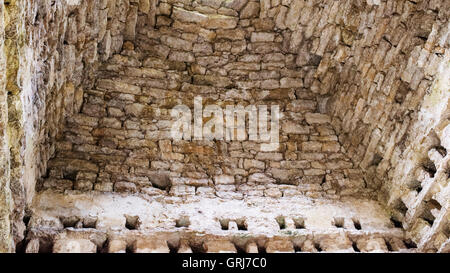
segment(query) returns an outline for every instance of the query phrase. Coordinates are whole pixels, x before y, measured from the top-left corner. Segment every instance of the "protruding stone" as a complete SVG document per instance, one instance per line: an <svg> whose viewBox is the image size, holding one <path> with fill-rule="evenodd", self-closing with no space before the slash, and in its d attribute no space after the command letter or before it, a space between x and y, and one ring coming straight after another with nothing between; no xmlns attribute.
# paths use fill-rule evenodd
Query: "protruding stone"
<svg viewBox="0 0 450 273"><path fill-rule="evenodd" d="M204 247L207 253L235 253L237 252L235 247L230 241L226 240L222 240L218 241L208 241L204 243Z"/></svg>
<svg viewBox="0 0 450 273"><path fill-rule="evenodd" d="M259 16L260 8L260 4L257 2L255 2L251 1L253 2L248 2L246 6L241 10L240 15L240 19L245 19L256 18Z"/></svg>
<svg viewBox="0 0 450 273"><path fill-rule="evenodd" d="M134 252L137 253L169 253L170 251L166 241L162 239L158 238L138 238L135 243L134 246Z"/></svg>
<svg viewBox="0 0 450 273"><path fill-rule="evenodd" d="M270 241L266 243L266 252L269 253L292 253L294 252L293 243L287 240L270 240Z"/></svg>

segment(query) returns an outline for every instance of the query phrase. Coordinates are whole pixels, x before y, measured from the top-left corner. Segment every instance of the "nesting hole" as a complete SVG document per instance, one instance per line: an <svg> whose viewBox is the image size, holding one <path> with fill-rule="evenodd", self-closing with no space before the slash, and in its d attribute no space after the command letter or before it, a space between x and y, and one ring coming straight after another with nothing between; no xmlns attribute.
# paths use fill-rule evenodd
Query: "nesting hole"
<svg viewBox="0 0 450 273"><path fill-rule="evenodd" d="M178 253L178 251L180 247L180 243L179 241L173 242L175 241L167 241L167 244L169 248L171 254L172 253Z"/></svg>
<svg viewBox="0 0 450 273"><path fill-rule="evenodd" d="M228 230L229 220L227 219L222 219L218 222L220 222L221 228L223 230Z"/></svg>
<svg viewBox="0 0 450 273"><path fill-rule="evenodd" d="M334 218L333 222L335 227L340 228L344 228L344 218L342 217L334 217Z"/></svg>
<svg viewBox="0 0 450 273"><path fill-rule="evenodd" d="M434 149L436 149L441 156L444 157L447 155L447 151L443 146L439 145L437 146L435 146Z"/></svg>
<svg viewBox="0 0 450 273"><path fill-rule="evenodd" d="M359 220L355 218L353 218L352 221L354 226L356 230L361 230L362 228Z"/></svg>
<svg viewBox="0 0 450 273"><path fill-rule="evenodd" d="M426 202L426 207L422 214L421 213L421 218L428 222L431 225L429 226L433 226L435 220L435 216L433 215L431 211L434 210L438 210L439 212L442 208L442 207L439 202L438 202L434 199L432 199Z"/></svg>
<svg viewBox="0 0 450 273"><path fill-rule="evenodd" d="M305 229L305 219L302 217L298 217L300 218L294 218L293 221L294 219L295 228L298 229Z"/></svg>
<svg viewBox="0 0 450 273"><path fill-rule="evenodd" d="M279 216L274 219L277 221L277 222L279 226L280 230L282 230L286 229L286 225L285 218L283 216Z"/></svg>
<svg viewBox="0 0 450 273"><path fill-rule="evenodd" d="M235 247L238 254L245 254L247 253L245 249L245 245L239 244L235 242L232 242Z"/></svg>
<svg viewBox="0 0 450 273"><path fill-rule="evenodd" d="M302 252L302 250L300 246L301 245L295 244L294 245L294 251L297 252Z"/></svg>
<svg viewBox="0 0 450 273"><path fill-rule="evenodd" d="M76 171L74 172L64 172L63 174L63 178L68 180L75 181L76 179L77 172Z"/></svg>
<svg viewBox="0 0 450 273"><path fill-rule="evenodd" d="M27 225L28 227L29 220L30 222L31 216L30 215L26 215L23 217L23 221L26 227Z"/></svg>
<svg viewBox="0 0 450 273"><path fill-rule="evenodd" d="M320 243L315 243L314 245L315 249L319 252L322 252L323 251L320 245Z"/></svg>
<svg viewBox="0 0 450 273"><path fill-rule="evenodd" d="M266 254L266 249L265 245L258 245L260 244L257 245L258 249L258 253L261 254Z"/></svg>
<svg viewBox="0 0 450 273"><path fill-rule="evenodd" d="M395 228L403 228L403 225L401 221L397 218L393 216L390 219L390 220L392 224Z"/></svg>
<svg viewBox="0 0 450 273"><path fill-rule="evenodd" d="M26 247L28 243L28 240L25 239L20 241L16 244L16 250L15 250L16 252L14 253L25 253Z"/></svg>
<svg viewBox="0 0 450 273"><path fill-rule="evenodd" d="M41 238L39 241L39 253L52 253L53 251L53 245L54 245L53 241L49 238Z"/></svg>
<svg viewBox="0 0 450 273"><path fill-rule="evenodd" d="M408 209L406 205L404 203L399 197L393 204L393 209L401 213L403 216L406 215Z"/></svg>
<svg viewBox="0 0 450 273"><path fill-rule="evenodd" d="M352 247L355 252L360 252L360 250L357 246L357 243L356 242L352 242Z"/></svg>
<svg viewBox="0 0 450 273"><path fill-rule="evenodd" d="M435 199L430 199L427 203L427 207L428 205L429 209L436 209L440 211L442 208L441 204L436 200Z"/></svg>
<svg viewBox="0 0 450 273"><path fill-rule="evenodd" d="M247 231L247 224L245 220L246 219L239 219L235 220L235 221L238 227L238 230L243 231Z"/></svg>
<svg viewBox="0 0 450 273"><path fill-rule="evenodd" d="M127 243L125 251L125 253L134 253L134 242L132 243Z"/></svg>
<svg viewBox="0 0 450 273"><path fill-rule="evenodd" d="M388 250L390 252L394 251L392 246L390 242L387 240L385 240L385 243Z"/></svg>
<svg viewBox="0 0 450 273"><path fill-rule="evenodd" d="M416 242L415 244L411 239L408 239L403 241L405 245L407 248L408 249L412 249L417 248Z"/></svg>
<svg viewBox="0 0 450 273"><path fill-rule="evenodd" d="M430 177L434 177L435 174L437 170L435 164L428 158L426 158L422 164L423 169L427 172L429 173Z"/></svg>
<svg viewBox="0 0 450 273"><path fill-rule="evenodd" d="M95 229L97 225L97 221L98 221L97 217L86 217L85 219L84 217L82 224L83 224L83 228L93 228Z"/></svg>
<svg viewBox="0 0 450 273"><path fill-rule="evenodd" d="M383 157L381 155L377 154L375 154L370 165L373 166L378 166L383 159Z"/></svg>
<svg viewBox="0 0 450 273"><path fill-rule="evenodd" d="M107 248L108 244L108 240L105 240L101 246L98 246L97 244L97 248L96 253L108 253L108 246Z"/></svg>
<svg viewBox="0 0 450 273"><path fill-rule="evenodd" d="M448 220L447 222L444 229L443 228L443 232L447 238L450 238L450 223Z"/></svg>
<svg viewBox="0 0 450 273"><path fill-rule="evenodd" d="M199 243L200 242L196 243L190 243L189 246L191 247L192 253L206 253L206 251L203 245L203 243Z"/></svg>
<svg viewBox="0 0 450 273"><path fill-rule="evenodd" d="M409 183L409 189L416 191L418 193L420 193L422 190L421 182L417 180L414 180Z"/></svg>
<svg viewBox="0 0 450 273"><path fill-rule="evenodd" d="M176 228L188 227L190 226L190 222L189 217L185 216L183 216L178 219L177 219L175 224Z"/></svg>
<svg viewBox="0 0 450 273"><path fill-rule="evenodd" d="M77 224L80 220L79 218L75 216L70 216L72 217L61 217L60 219L65 229L66 228L75 228Z"/></svg>
<svg viewBox="0 0 450 273"><path fill-rule="evenodd" d="M140 216L135 216L125 215L126 221L125 227L129 230L135 230L139 229L141 223L139 217Z"/></svg>

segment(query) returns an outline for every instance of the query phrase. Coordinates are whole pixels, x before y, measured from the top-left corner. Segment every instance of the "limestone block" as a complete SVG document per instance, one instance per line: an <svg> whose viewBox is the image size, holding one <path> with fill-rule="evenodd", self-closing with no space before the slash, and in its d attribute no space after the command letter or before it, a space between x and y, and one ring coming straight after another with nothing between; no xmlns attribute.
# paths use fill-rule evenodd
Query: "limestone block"
<svg viewBox="0 0 450 273"><path fill-rule="evenodd" d="M202 85L210 85L218 87L222 87L225 88L230 87L234 84L233 83L229 78L225 77L209 75L194 75L193 79L193 83L195 84Z"/></svg>
<svg viewBox="0 0 450 273"><path fill-rule="evenodd" d="M54 244L53 249L53 253L96 253L97 249L97 247L94 243L89 240L85 239L69 239L63 238L65 239L58 239Z"/></svg>
<svg viewBox="0 0 450 273"><path fill-rule="evenodd" d="M271 189L266 189L264 192L264 196L270 197L273 198L278 198L282 197L283 193L277 188L269 188Z"/></svg>
<svg viewBox="0 0 450 273"><path fill-rule="evenodd" d="M252 43L263 42L273 42L275 38L275 34L274 33L262 32L253 32L251 36L251 41Z"/></svg>
<svg viewBox="0 0 450 273"><path fill-rule="evenodd" d="M226 240L217 240L215 241L206 241L204 244L204 249L205 249L207 253L235 253L237 252L235 247L230 241Z"/></svg>
<svg viewBox="0 0 450 273"><path fill-rule="evenodd" d="M357 245L358 249L362 252L385 252L388 250L385 242L384 239L380 238L362 238L357 241Z"/></svg>
<svg viewBox="0 0 450 273"><path fill-rule="evenodd" d="M280 87L283 88L302 88L303 86L303 81L302 79L288 78L282 78L280 81Z"/></svg>
<svg viewBox="0 0 450 273"><path fill-rule="evenodd" d="M195 187L191 186L181 185L175 185L170 188L170 194L173 195L177 196L190 195L195 195Z"/></svg>
<svg viewBox="0 0 450 273"><path fill-rule="evenodd" d="M269 253L293 253L294 251L293 245L291 241L285 240L270 239L266 244L266 252Z"/></svg>
<svg viewBox="0 0 450 273"><path fill-rule="evenodd" d="M267 176L266 174L262 173L254 173L248 177L248 182L261 183L261 184L270 183L274 183L275 181L274 179Z"/></svg>
<svg viewBox="0 0 450 273"><path fill-rule="evenodd" d="M202 21L201 24L204 28L209 29L233 29L237 26L238 20L238 18L229 16L221 15L208 15L206 20Z"/></svg>
<svg viewBox="0 0 450 273"><path fill-rule="evenodd" d="M108 253L126 253L127 244L126 241L119 239L113 239L108 242Z"/></svg>
<svg viewBox="0 0 450 273"><path fill-rule="evenodd" d="M208 16L197 12L189 11L183 9L178 7L173 7L173 11L172 18L183 22L190 23L201 23L205 22L208 18Z"/></svg>
<svg viewBox="0 0 450 273"><path fill-rule="evenodd" d="M171 251L170 250L167 244L167 241L159 238L141 238L137 239L133 247L135 253L168 253Z"/></svg>
<svg viewBox="0 0 450 273"><path fill-rule="evenodd" d="M252 242L250 244L249 242L246 246L246 253L259 253L258 249L258 245L257 247L256 243Z"/></svg>
<svg viewBox="0 0 450 273"><path fill-rule="evenodd" d="M114 183L114 191L117 192L124 192L133 193L137 191L137 188L135 184L130 182L118 182Z"/></svg>
<svg viewBox="0 0 450 273"><path fill-rule="evenodd" d="M308 124L319 124L330 123L331 121L329 116L327 115L322 114L318 113L307 113L305 116L306 120Z"/></svg>
<svg viewBox="0 0 450 273"><path fill-rule="evenodd" d="M101 79L97 81L97 88L103 90L115 91L117 92L133 94L140 94L141 90L141 88L137 86L122 82L106 79Z"/></svg>
<svg viewBox="0 0 450 273"><path fill-rule="evenodd" d="M239 11L247 4L248 0L226 0L228 1L224 1L223 5L228 8L235 9L233 10Z"/></svg>
<svg viewBox="0 0 450 273"><path fill-rule="evenodd" d="M176 253L192 253L192 250L188 243L184 241L182 241L181 240L180 245L178 249L178 252Z"/></svg>
<svg viewBox="0 0 450 273"><path fill-rule="evenodd" d="M310 130L311 129L307 126L304 126L293 121L287 121L282 123L282 132L286 133L287 134L309 134Z"/></svg>
<svg viewBox="0 0 450 273"><path fill-rule="evenodd" d="M219 175L214 177L214 181L216 185L221 184L234 184L235 182L234 176L226 175Z"/></svg>
<svg viewBox="0 0 450 273"><path fill-rule="evenodd" d="M136 33L136 26L138 15L138 7L133 5L131 5L129 9L126 22L126 26L124 34L124 38L131 41L135 39Z"/></svg>
<svg viewBox="0 0 450 273"><path fill-rule="evenodd" d="M186 62L191 63L195 61L195 58L193 54L189 52L179 51L172 51L169 55L169 60L179 62Z"/></svg>
<svg viewBox="0 0 450 273"><path fill-rule="evenodd" d="M249 159L245 159L244 162L244 169L249 169L253 168L260 169L264 169L265 167L265 163L261 161L257 160Z"/></svg>
<svg viewBox="0 0 450 273"><path fill-rule="evenodd" d="M192 46L193 46L192 42L179 38L166 35L163 35L161 38L161 42L170 47L176 49L188 51L192 50Z"/></svg>
<svg viewBox="0 0 450 273"><path fill-rule="evenodd" d="M304 4L304 1L293 1L286 16L285 23L286 26L293 31L296 30L297 25L298 21L301 16L301 12Z"/></svg>
<svg viewBox="0 0 450 273"><path fill-rule="evenodd" d="M246 6L241 10L240 15L240 19L246 19L257 18L260 12L260 3L258 2L248 2Z"/></svg>
<svg viewBox="0 0 450 273"><path fill-rule="evenodd" d="M349 252L354 252L352 245L352 243L347 236L343 233L338 233L340 234L332 235L327 235L322 237L324 238L320 238L320 245L323 251L328 252L336 252L340 253Z"/></svg>

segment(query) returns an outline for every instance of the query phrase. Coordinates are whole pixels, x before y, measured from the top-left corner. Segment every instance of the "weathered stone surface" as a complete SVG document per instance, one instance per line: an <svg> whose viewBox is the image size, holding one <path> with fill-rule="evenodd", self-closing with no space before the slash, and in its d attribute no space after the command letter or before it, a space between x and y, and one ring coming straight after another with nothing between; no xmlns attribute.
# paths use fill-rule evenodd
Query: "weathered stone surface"
<svg viewBox="0 0 450 273"><path fill-rule="evenodd" d="M96 253L97 247L94 243L89 240L83 239L58 239L54 244L53 249L53 253Z"/></svg>
<svg viewBox="0 0 450 273"><path fill-rule="evenodd" d="M275 37L276 36L272 33L257 32L253 32L251 36L251 42L270 42L274 41Z"/></svg>
<svg viewBox="0 0 450 273"><path fill-rule="evenodd" d="M208 254L209 253L235 253L237 252L235 247L230 241L226 241L224 240L222 241L208 241L204 243L204 247Z"/></svg>
<svg viewBox="0 0 450 273"><path fill-rule="evenodd" d="M173 13L172 17L177 20L188 23L202 23L206 21L208 17L207 16L197 12L194 12L188 11L178 7L174 7L173 9Z"/></svg>
<svg viewBox="0 0 450 273"><path fill-rule="evenodd" d="M306 122L309 124L317 124L330 123L331 120L329 116L327 115L315 113L307 113L305 116Z"/></svg>
<svg viewBox="0 0 450 273"><path fill-rule="evenodd" d="M0 251L13 251L25 238L25 211L42 192L102 196L112 191L128 197L134 194L158 199L163 196L185 200L200 197L240 200L251 197L282 199L294 197L339 199L343 197L378 198L396 221L402 222L406 236L418 246L407 251L445 251L447 243L444 219L447 212L446 180L449 144L448 105L448 28L443 19L448 17L446 1L422 2L368 1L361 6L351 1L211 0L148 0L96 1L59 1L56 5L39 1L9 1L0 5L0 148L0 239ZM212 104L225 109L226 105L278 105L281 111L279 141L273 144L261 139L228 140L199 141L171 139L170 109L182 103L192 109L194 96L203 96L203 106ZM351 251L346 236L309 239L294 245L313 251ZM363 236L353 247L365 252L405 248L399 244L383 245L389 238ZM31 239L25 251L34 252L49 248L43 240ZM57 227L59 217L41 221ZM83 229L84 222L78 221L72 229ZM294 228L289 216L285 223L288 229ZM364 222L363 229L371 226Z"/></svg>
<svg viewBox="0 0 450 273"><path fill-rule="evenodd" d="M236 27L237 26L238 18L233 17L229 16L219 15L209 15L206 20L205 20L201 22L202 26L208 29L232 29Z"/></svg>
<svg viewBox="0 0 450 273"><path fill-rule="evenodd" d="M260 4L257 2L255 2L251 1L253 2L248 2L246 6L241 10L240 15L240 19L246 19L255 18L259 15L260 9Z"/></svg>
<svg viewBox="0 0 450 273"><path fill-rule="evenodd" d="M225 175L222 175L214 177L214 181L216 185L219 184L234 184L235 182L235 180L233 176Z"/></svg>
<svg viewBox="0 0 450 273"><path fill-rule="evenodd" d="M270 240L266 245L266 252L269 253L287 253L294 252L294 250L292 242L285 240Z"/></svg>
<svg viewBox="0 0 450 273"><path fill-rule="evenodd" d="M171 251L170 250L167 245L167 242L162 239L156 238L141 238L136 241L136 242L134 246L134 252L137 253L168 253Z"/></svg>

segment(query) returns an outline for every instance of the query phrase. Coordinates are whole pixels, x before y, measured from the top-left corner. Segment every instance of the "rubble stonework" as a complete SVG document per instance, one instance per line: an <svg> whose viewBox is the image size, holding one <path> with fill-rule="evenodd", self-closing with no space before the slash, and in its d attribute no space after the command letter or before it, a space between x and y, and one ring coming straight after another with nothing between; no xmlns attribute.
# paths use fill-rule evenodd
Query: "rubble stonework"
<svg viewBox="0 0 450 273"><path fill-rule="evenodd" d="M449 64L450 3L444 0L426 1L383 0L379 1L287 0L121 0L9 1L0 1L0 74L0 170L0 219L5 219L0 226L0 251L12 251L14 246L23 251L87 252L104 251L105 231L118 226L135 226L140 236L116 234L107 240L109 252L226 251L257 251L263 249L269 252L316 251L420 251L449 252L449 154L450 145ZM327 223L323 229L306 218L306 235L289 237L278 229L267 228L265 236L251 229L251 216L244 214L219 221L232 231L248 224L251 240L243 242L192 222L186 233L165 227L167 234L152 234L154 226L146 220L139 225L133 219L139 212L124 210L128 217L108 215L109 222L85 220L89 213L98 218L103 216L87 208L85 212L52 211L51 207L70 206L71 198L106 198L111 196L132 199L137 196L166 208L172 199L176 208L190 208L206 200L220 200L230 205L234 202L275 202L266 209L272 212L285 208L283 202L295 203L306 198L320 207L349 200L349 212L358 203L367 201L382 204L373 221L385 222L383 228L368 225L350 215L331 215L338 210L333 207L324 217ZM184 104L194 111L194 97L201 97L204 105L216 105L223 109L228 105L278 105L280 109L279 143L248 140L174 140L171 136L171 108ZM267 222L294 227L301 226L299 215L285 215ZM326 227L329 223L353 229L362 224L370 234L347 232L337 234ZM213 237L199 241L194 233L205 231ZM154 214L173 222L184 216ZM271 234L282 236L269 241L260 238ZM41 233L41 229L55 230L60 235ZM41 209L41 200L46 200L47 213ZM218 218L226 217L219 211L211 211ZM105 205L106 213L116 213ZM183 234L173 242L173 234Z"/></svg>
<svg viewBox="0 0 450 273"><path fill-rule="evenodd" d="M12 250L10 216L12 203L11 200L11 195L9 183L9 165L8 138L5 124L7 124L8 120L6 84L6 56L4 52L5 32L5 23L3 1L0 1L0 78L0 152L0 228L0 252L8 252Z"/></svg>
<svg viewBox="0 0 450 273"><path fill-rule="evenodd" d="M193 6L174 7L170 15L156 13L156 28L138 28L135 42L125 42L122 52L114 55L99 67L96 83L91 90L85 90L84 102L80 112L68 118L63 137L57 142L56 157L48 161L48 177L42 182L42 189L75 190L86 191L90 190L151 193L168 191L170 195L198 195L237 199L252 196L278 197L305 194L312 197L360 194L370 197L370 192L365 189L361 173L346 156L330 123L330 117L320 111L320 98L303 85L317 69L317 64L301 66L295 64L295 55L282 48L288 41L274 25L258 26L262 21L256 13L253 20L240 18L236 9L221 8L214 9L208 5L196 7L207 9L207 13L197 12ZM229 105L279 105L280 112L280 147L268 147L262 142L248 141L174 141L170 136L171 122L170 110L178 105L192 106L196 96L203 97L204 104ZM217 10L229 12L216 18ZM166 180L167 187L160 187L161 180Z"/></svg>

